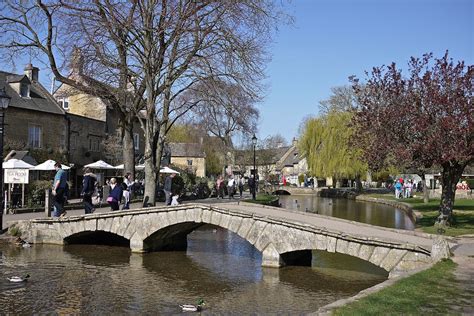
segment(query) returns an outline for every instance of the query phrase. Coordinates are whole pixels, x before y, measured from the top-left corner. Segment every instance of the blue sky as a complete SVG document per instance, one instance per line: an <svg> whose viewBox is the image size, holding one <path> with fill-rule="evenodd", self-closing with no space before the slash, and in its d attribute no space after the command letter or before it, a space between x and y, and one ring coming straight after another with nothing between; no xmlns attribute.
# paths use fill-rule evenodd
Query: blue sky
<svg viewBox="0 0 474 316"><path fill-rule="evenodd" d="M267 82L270 87L264 100L259 106L261 116L258 136L260 139L280 132L288 141L297 135L299 125L306 116L317 114L318 101L326 99L330 96L331 87L348 85L348 76L353 75L364 78L364 71L376 66L395 62L404 69L411 55L420 57L427 52L433 52L436 57L441 57L447 49L455 60L463 60L470 65L474 64L474 1L470 0L293 0L287 7L289 12L295 19L293 26L281 26L275 37L275 42L271 49L272 60L267 69Z"/></svg>
<svg viewBox="0 0 474 316"><path fill-rule="evenodd" d="M349 75L355 75L363 79L365 70L369 70L373 67L394 62L404 68L411 55L420 57L427 52L433 52L436 57L441 57L447 49L455 60L464 60L467 64L474 65L474 0L293 0L288 4L283 0L273 0L283 2L288 12L295 20L293 25L281 25L270 49L272 60L268 66L266 83L269 87L263 102L258 105L260 112L259 139L279 133L289 141L297 135L299 126L305 117L317 114L318 102L330 97L331 87L347 85ZM25 58L17 61L17 67L13 69L0 62L0 69L22 73L25 63ZM44 65L34 63L41 68L40 81L49 89L51 82Z"/></svg>

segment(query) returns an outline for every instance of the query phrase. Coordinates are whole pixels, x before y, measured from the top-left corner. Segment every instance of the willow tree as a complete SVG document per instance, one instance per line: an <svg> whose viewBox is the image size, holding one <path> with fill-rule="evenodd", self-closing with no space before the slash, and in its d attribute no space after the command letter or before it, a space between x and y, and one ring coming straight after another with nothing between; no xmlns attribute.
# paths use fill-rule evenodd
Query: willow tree
<svg viewBox="0 0 474 316"><path fill-rule="evenodd" d="M361 158L361 151L351 146L350 141L354 131L351 125L351 120L352 114L348 111L339 111L333 110L319 117L308 119L305 124L302 131L301 139L299 143L300 149L307 161L310 172L313 176L322 177L332 177L336 180L344 178L356 178L358 184L361 176L367 171L367 166Z"/></svg>

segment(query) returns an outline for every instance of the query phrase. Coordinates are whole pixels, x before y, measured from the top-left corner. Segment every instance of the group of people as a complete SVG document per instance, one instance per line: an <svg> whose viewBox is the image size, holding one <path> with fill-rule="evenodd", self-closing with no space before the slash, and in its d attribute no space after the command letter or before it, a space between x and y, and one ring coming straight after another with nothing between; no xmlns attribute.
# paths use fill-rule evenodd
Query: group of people
<svg viewBox="0 0 474 316"><path fill-rule="evenodd" d="M122 210L130 209L130 201L135 184L130 173L127 173L124 177L123 181L119 185L116 177L106 181L106 185L109 189L108 191L107 202L113 211L119 210L123 200ZM52 192L53 200L53 217L61 217L66 215L66 211L64 209L64 205L66 201L69 189L67 181L67 174L61 167L61 163L58 162L54 165L56 173L53 182ZM81 195L84 205L85 214L92 214L95 210L92 199L97 190L100 198L103 190L98 184L97 176L91 172L90 168L85 167L83 171L84 171Z"/></svg>
<svg viewBox="0 0 474 316"><path fill-rule="evenodd" d="M397 199L404 198L408 198L412 197L413 193L420 190L421 183L417 183L415 180L411 179L405 181L403 178L399 178L396 182L394 186L395 190L395 198Z"/></svg>
<svg viewBox="0 0 474 316"><path fill-rule="evenodd" d="M229 199L233 199L236 194L238 189L239 196L242 197L244 189L245 182L245 178L242 176L239 177L229 176L227 183L223 176L219 176L216 181L215 188L217 199L223 199L225 195L225 187L227 187L227 192ZM252 175L248 181L248 185L252 193L254 183Z"/></svg>

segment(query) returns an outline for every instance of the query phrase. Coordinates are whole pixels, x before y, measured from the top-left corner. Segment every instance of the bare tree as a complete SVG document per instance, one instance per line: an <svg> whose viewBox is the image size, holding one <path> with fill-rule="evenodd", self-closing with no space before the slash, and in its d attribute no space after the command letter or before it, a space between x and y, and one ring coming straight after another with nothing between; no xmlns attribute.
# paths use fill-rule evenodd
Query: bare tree
<svg viewBox="0 0 474 316"><path fill-rule="evenodd" d="M36 56L41 60L45 59L56 79L78 91L100 98L104 103L114 108L119 114L125 172L134 172L133 120L136 112L131 109L141 106L141 98L131 99L130 86L137 74L128 65L129 54L127 48L128 26L133 20L137 5L131 2L120 26L108 17L119 13L109 2L80 3L57 0L45 2L38 0L35 1L9 1L1 4L0 31L3 35L0 47L3 59L13 60L17 56L25 51Z"/></svg>
<svg viewBox="0 0 474 316"><path fill-rule="evenodd" d="M125 117L137 117L145 135L145 204L155 204L155 190L163 146L167 133L174 122L187 111L199 104L200 100L183 100L180 96L204 79L215 78L243 87L248 91L258 92L258 82L263 76L263 65L265 61L265 48L278 16L274 1L267 0L211 1L179 0L139 0L128 2L116 2L96 0L90 3L55 0L45 5L41 0L37 0L33 6L16 8L18 4L7 4L0 17L0 30L12 33L6 48L13 49L35 48L46 55L53 72L59 80L86 93L98 96L118 108ZM71 56L71 49L63 49L72 38L80 46L88 66L89 73L83 72L78 80L61 74L57 65L57 56ZM71 36L68 32L72 25L80 29L76 36ZM24 37L26 42L15 42L16 36ZM44 28L32 27L33 22ZM143 106L144 111L138 115Z"/></svg>

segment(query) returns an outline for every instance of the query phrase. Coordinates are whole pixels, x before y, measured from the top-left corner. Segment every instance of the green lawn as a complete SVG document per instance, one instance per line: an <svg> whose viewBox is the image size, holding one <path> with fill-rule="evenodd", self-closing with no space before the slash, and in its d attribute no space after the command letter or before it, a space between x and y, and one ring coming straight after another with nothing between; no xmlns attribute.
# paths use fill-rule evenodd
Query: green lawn
<svg viewBox="0 0 474 316"><path fill-rule="evenodd" d="M244 202L257 203L255 204L269 205L273 202L277 201L279 198L278 196L265 194L258 194L257 193L256 198L255 202L253 199L247 199L243 200Z"/></svg>
<svg viewBox="0 0 474 316"><path fill-rule="evenodd" d="M451 226L446 228L445 235L450 236L457 236L467 234L474 234L474 199L459 199L455 201L454 210L455 223ZM416 227L427 233L437 233L437 227L434 225L439 214L439 209L440 199L432 199L427 203L423 203L423 199L420 197L414 197L412 198L398 200L398 201L412 205L413 209L421 213L424 216L416 222ZM366 196L377 198L391 200L395 200L393 194L371 194Z"/></svg>
<svg viewBox="0 0 474 316"><path fill-rule="evenodd" d="M393 285L353 303L344 306L334 311L333 315L424 315L439 315L454 314L448 307L459 305L464 300L470 300L469 294L464 292L459 286L458 281L454 278L453 274L456 264L450 260L446 260L438 263L430 269L424 271L407 278L401 280Z"/></svg>

